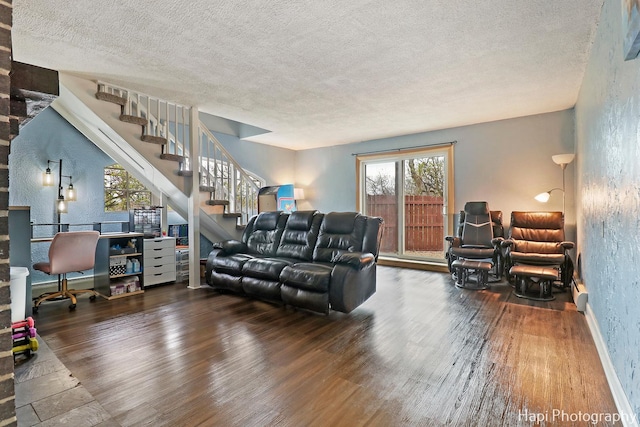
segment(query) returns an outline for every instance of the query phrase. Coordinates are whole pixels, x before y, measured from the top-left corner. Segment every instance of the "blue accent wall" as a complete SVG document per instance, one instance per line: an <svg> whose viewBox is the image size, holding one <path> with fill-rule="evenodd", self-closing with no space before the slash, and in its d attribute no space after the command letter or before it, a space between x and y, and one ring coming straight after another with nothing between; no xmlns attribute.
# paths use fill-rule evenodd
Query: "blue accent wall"
<svg viewBox="0 0 640 427"><path fill-rule="evenodd" d="M640 420L640 282L639 274L640 250L640 58L624 62L622 18L623 19L621 0L605 1L588 65L576 107L577 174L578 236L578 250L581 256L582 275L589 294L588 303L593 312L609 354L614 369L636 417Z"/></svg>

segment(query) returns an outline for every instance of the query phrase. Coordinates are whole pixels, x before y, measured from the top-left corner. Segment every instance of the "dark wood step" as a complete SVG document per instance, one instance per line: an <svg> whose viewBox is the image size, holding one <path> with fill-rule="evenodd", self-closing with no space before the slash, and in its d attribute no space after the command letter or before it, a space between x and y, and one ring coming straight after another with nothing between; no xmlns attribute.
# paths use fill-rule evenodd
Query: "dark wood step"
<svg viewBox="0 0 640 427"><path fill-rule="evenodd" d="M167 143L167 138L165 137L156 136L144 134L141 136L141 140L145 142L157 144L162 145L166 145Z"/></svg>
<svg viewBox="0 0 640 427"><path fill-rule="evenodd" d="M188 177L192 177L193 175L193 170L179 170L178 173L179 176Z"/></svg>
<svg viewBox="0 0 640 427"><path fill-rule="evenodd" d="M225 206L229 205L229 201L227 200L219 200L215 199L213 200L208 200L205 202L207 205L214 206L225 205Z"/></svg>
<svg viewBox="0 0 640 427"><path fill-rule="evenodd" d="M142 126L146 126L147 124L147 120L148 119L132 115L122 114L121 114L119 118L121 121Z"/></svg>
<svg viewBox="0 0 640 427"><path fill-rule="evenodd" d="M243 215L240 213L223 213L223 217L226 218L239 218Z"/></svg>
<svg viewBox="0 0 640 427"><path fill-rule="evenodd" d="M203 185L199 186L199 191L203 192L207 192L212 193L216 191L216 188L213 186L201 186Z"/></svg>
<svg viewBox="0 0 640 427"><path fill-rule="evenodd" d="M126 105L126 98L106 92L98 91L95 95L96 98L104 101L114 103L118 105L122 106Z"/></svg>
<svg viewBox="0 0 640 427"><path fill-rule="evenodd" d="M174 161L180 163L182 163L184 161L184 157L179 155L174 154L162 153L160 156L161 159L165 160Z"/></svg>

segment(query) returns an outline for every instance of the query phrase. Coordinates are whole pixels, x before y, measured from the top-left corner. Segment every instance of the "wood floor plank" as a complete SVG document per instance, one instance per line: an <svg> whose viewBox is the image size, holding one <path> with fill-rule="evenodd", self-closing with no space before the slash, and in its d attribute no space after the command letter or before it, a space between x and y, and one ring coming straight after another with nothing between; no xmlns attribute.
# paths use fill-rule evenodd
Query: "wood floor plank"
<svg viewBox="0 0 640 427"><path fill-rule="evenodd" d="M585 320L563 292L553 302L534 302L517 298L508 283L493 284L489 290L474 292L456 288L448 274L379 266L377 294L351 314L333 313L325 316L231 294L221 294L207 287L192 291L181 284L151 288L143 294L111 301L81 299L73 313L60 303L43 304L36 318L39 334L84 387L120 425L214 426L366 426L413 425L506 426L529 425L522 412L549 414L555 409L571 413L614 413L616 409Z"/></svg>

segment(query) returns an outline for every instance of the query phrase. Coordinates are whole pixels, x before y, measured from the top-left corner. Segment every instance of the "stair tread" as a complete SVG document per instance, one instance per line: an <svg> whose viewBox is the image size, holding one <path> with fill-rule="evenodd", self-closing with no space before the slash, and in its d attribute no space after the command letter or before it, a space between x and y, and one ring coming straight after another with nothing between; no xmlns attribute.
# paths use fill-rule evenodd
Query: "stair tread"
<svg viewBox="0 0 640 427"><path fill-rule="evenodd" d="M193 170L180 170L179 172L178 170L178 175L181 176L185 177L189 177L193 176Z"/></svg>
<svg viewBox="0 0 640 427"><path fill-rule="evenodd" d="M199 190L202 192L207 192L212 193L216 191L216 187L214 186L201 186L203 185L199 186Z"/></svg>
<svg viewBox="0 0 640 427"><path fill-rule="evenodd" d="M104 101L114 103L118 105L122 106L126 105L126 98L106 92L98 91L95 95L96 98Z"/></svg>
<svg viewBox="0 0 640 427"><path fill-rule="evenodd" d="M167 144L167 138L158 136L144 134L140 137L142 141L156 144L165 145Z"/></svg>
<svg viewBox="0 0 640 427"><path fill-rule="evenodd" d="M119 118L122 121L128 123L144 126L147 124L147 119L140 117L132 115L121 114Z"/></svg>
<svg viewBox="0 0 640 427"><path fill-rule="evenodd" d="M227 200L219 200L215 199L213 200L207 200L205 203L208 205L213 205L211 206L220 205L229 205L229 201Z"/></svg>
<svg viewBox="0 0 640 427"><path fill-rule="evenodd" d="M230 218L238 218L242 216L242 214L240 213L223 213L223 217Z"/></svg>
<svg viewBox="0 0 640 427"><path fill-rule="evenodd" d="M166 153L162 153L160 156L160 158L164 160L168 160L178 162L180 163L184 161L184 157L179 155Z"/></svg>

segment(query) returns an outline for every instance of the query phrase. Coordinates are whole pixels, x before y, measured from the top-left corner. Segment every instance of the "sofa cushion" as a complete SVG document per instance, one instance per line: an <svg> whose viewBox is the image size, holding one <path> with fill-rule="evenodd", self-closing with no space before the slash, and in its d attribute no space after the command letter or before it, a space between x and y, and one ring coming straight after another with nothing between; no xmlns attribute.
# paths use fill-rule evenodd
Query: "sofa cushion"
<svg viewBox="0 0 640 427"><path fill-rule="evenodd" d="M280 280L282 284L299 289L316 292L328 292L331 278L332 266L315 263L299 263L292 266L285 267L280 275Z"/></svg>
<svg viewBox="0 0 640 427"><path fill-rule="evenodd" d="M268 300L277 301L281 301L281 287L280 282L250 277L242 277L242 290L247 294L256 297Z"/></svg>
<svg viewBox="0 0 640 427"><path fill-rule="evenodd" d="M313 260L321 262L335 262L343 252L360 252L362 249L362 244L366 226L366 218L356 212L332 212L325 215L321 224L318 238L313 255Z"/></svg>
<svg viewBox="0 0 640 427"><path fill-rule="evenodd" d="M242 268L242 274L249 277L278 281L280 274L284 267L285 267L294 263L285 259L271 258L255 258L245 262Z"/></svg>
<svg viewBox="0 0 640 427"><path fill-rule="evenodd" d="M305 260L310 261L313 254L313 250L317 240L320 226L323 216L315 211L296 211L289 215L276 252L276 256L281 257L296 258L300 260Z"/></svg>
<svg viewBox="0 0 640 427"><path fill-rule="evenodd" d="M255 219L251 233L247 236L247 240L246 244L249 252L269 256L274 256L282 234L288 215L281 212L262 212Z"/></svg>
<svg viewBox="0 0 640 427"><path fill-rule="evenodd" d="M213 270L219 273L224 273L236 276L242 275L242 268L244 264L249 260L254 258L253 256L246 254L235 254L228 256L222 256L216 257L210 260Z"/></svg>

